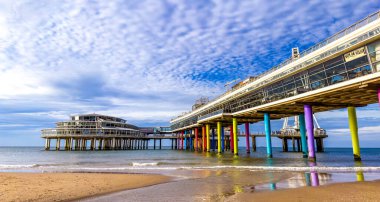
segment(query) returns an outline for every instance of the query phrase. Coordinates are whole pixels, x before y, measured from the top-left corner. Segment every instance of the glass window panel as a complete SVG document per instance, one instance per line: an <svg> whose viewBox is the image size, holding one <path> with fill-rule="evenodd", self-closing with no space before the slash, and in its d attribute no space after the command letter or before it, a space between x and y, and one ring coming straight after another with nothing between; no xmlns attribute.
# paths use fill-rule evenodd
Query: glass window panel
<svg viewBox="0 0 380 202"><path fill-rule="evenodd" d="M327 69L333 67L342 63L343 63L343 57L341 56L339 56L335 58L328 61L324 63L325 67L325 69Z"/></svg>
<svg viewBox="0 0 380 202"><path fill-rule="evenodd" d="M365 65L366 64L368 64L368 59L366 55L364 56L351 61L345 63L347 71L349 71Z"/></svg>
<svg viewBox="0 0 380 202"><path fill-rule="evenodd" d="M352 70L348 71L348 75L350 79L366 75L371 73L372 71L369 65L365 65L364 66L354 69L350 69Z"/></svg>

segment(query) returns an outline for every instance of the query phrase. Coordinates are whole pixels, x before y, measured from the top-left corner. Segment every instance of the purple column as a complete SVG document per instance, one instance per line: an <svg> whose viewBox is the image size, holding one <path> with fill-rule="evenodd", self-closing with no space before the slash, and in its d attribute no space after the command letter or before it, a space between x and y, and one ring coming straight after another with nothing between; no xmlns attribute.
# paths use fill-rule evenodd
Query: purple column
<svg viewBox="0 0 380 202"><path fill-rule="evenodd" d="M250 136L249 127L249 123L245 123L246 140L246 152L249 153L250 153L250 149L249 134Z"/></svg>
<svg viewBox="0 0 380 202"><path fill-rule="evenodd" d="M315 161L316 157L315 155L314 138L314 132L313 119L313 115L312 106L310 105L304 105L304 109L305 119L306 124L307 136L308 150L309 150L308 154L309 160L311 160Z"/></svg>

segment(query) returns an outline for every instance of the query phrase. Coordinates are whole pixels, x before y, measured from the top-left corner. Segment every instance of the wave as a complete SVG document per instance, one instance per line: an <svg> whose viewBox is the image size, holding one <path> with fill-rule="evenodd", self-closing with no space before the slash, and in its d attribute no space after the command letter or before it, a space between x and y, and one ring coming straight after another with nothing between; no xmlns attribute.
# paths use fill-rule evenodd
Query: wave
<svg viewBox="0 0 380 202"><path fill-rule="evenodd" d="M12 165L0 164L0 169L15 169L30 168L35 168L41 165L38 164L34 164L20 165Z"/></svg>
<svg viewBox="0 0 380 202"><path fill-rule="evenodd" d="M140 167L147 166L155 166L159 165L159 162L145 162L147 163L141 162L132 162L132 166Z"/></svg>

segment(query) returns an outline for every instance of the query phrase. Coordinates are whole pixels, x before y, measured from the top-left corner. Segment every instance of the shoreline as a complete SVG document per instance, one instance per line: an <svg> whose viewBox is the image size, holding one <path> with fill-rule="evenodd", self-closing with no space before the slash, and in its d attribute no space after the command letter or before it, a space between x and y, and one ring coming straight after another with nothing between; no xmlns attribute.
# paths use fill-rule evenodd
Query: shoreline
<svg viewBox="0 0 380 202"><path fill-rule="evenodd" d="M117 192L122 191L146 187L168 182L172 181L172 178L168 176L155 174L127 174L105 173L67 173L63 172L59 173L40 173L4 172L0 174L0 190L3 190L0 194L0 201L69 201L92 198Z"/></svg>

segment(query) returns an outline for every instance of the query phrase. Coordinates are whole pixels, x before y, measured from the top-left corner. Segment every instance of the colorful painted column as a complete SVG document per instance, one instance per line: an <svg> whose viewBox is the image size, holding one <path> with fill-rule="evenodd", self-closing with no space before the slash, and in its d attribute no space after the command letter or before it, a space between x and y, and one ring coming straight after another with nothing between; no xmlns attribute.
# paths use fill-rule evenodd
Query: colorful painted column
<svg viewBox="0 0 380 202"><path fill-rule="evenodd" d="M230 129L230 150L233 154L234 150L234 136L233 127L231 124Z"/></svg>
<svg viewBox="0 0 380 202"><path fill-rule="evenodd" d="M215 151L216 147L215 140L215 129L213 129L215 128L211 129L212 133L212 141L211 146L213 151Z"/></svg>
<svg viewBox="0 0 380 202"><path fill-rule="evenodd" d="M181 142L181 150L184 150L184 131L182 131Z"/></svg>
<svg viewBox="0 0 380 202"><path fill-rule="evenodd" d="M314 161L316 160L315 152L314 139L314 130L313 115L312 106L310 105L304 105L304 111L306 126L307 135L308 149L308 156L309 160Z"/></svg>
<svg viewBox="0 0 380 202"><path fill-rule="evenodd" d="M221 149L223 153L225 149L225 137L224 132L224 128L222 125L221 130L221 140L222 144L221 142Z"/></svg>
<svg viewBox="0 0 380 202"><path fill-rule="evenodd" d="M199 147L198 134L198 128L195 128L195 149L197 152L199 148L198 145Z"/></svg>
<svg viewBox="0 0 380 202"><path fill-rule="evenodd" d="M268 158L272 158L273 157L272 152L271 135L271 131L270 118L270 114L268 113L264 113L264 117L265 131L266 136L267 152L267 156Z"/></svg>
<svg viewBox="0 0 380 202"><path fill-rule="evenodd" d="M361 160L360 151L359 141L358 134L358 129L356 113L356 108L352 106L351 106L347 108L348 112L348 115L350 132L351 134L352 144L353 150L354 160L359 161Z"/></svg>
<svg viewBox="0 0 380 202"><path fill-rule="evenodd" d="M250 146L249 137L250 133L249 128L249 123L247 123L249 122L245 123L246 140L246 152L249 153L250 153Z"/></svg>
<svg viewBox="0 0 380 202"><path fill-rule="evenodd" d="M218 147L218 153L221 153L222 151L222 133L221 135L222 131L222 126L221 122L217 122L217 135L218 141L217 139L218 144L217 149Z"/></svg>
<svg viewBox="0 0 380 202"><path fill-rule="evenodd" d="M204 125L202 128L202 136L203 144L202 145L203 151L207 151L207 147L206 136L206 128Z"/></svg>
<svg viewBox="0 0 380 202"><path fill-rule="evenodd" d="M233 139L234 149L234 155L238 155L238 138L237 119L235 118L231 119L233 120L233 137L234 141Z"/></svg>
<svg viewBox="0 0 380 202"><path fill-rule="evenodd" d="M207 152L210 152L210 125L208 124L206 124L206 143L207 141L206 145L207 143L207 150L206 148Z"/></svg>
<svg viewBox="0 0 380 202"><path fill-rule="evenodd" d="M303 158L307 158L308 156L307 140L306 135L306 133L305 118L304 114L300 114L299 117L299 122L300 132L301 142L302 148Z"/></svg>
<svg viewBox="0 0 380 202"><path fill-rule="evenodd" d="M188 142L187 137L187 130L185 130L184 135L184 150L187 150L187 146Z"/></svg>

